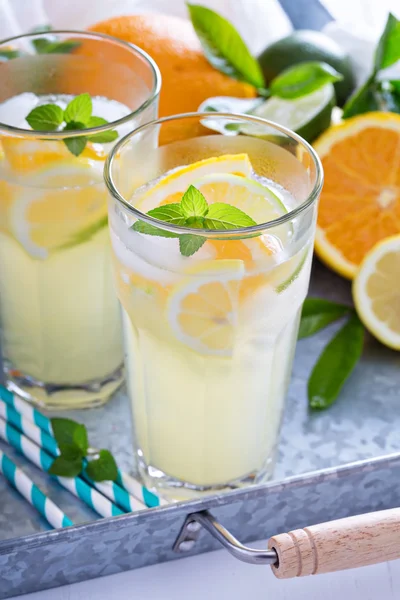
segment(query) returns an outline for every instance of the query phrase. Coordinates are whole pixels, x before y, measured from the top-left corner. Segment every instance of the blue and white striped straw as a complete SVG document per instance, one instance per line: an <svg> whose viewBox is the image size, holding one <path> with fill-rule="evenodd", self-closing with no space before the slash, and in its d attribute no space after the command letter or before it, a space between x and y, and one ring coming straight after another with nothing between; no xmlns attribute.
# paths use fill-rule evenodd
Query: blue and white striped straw
<svg viewBox="0 0 400 600"><path fill-rule="evenodd" d="M13 408L27 419L33 423L43 431L53 437L53 433L50 419L41 413L26 401L12 393L3 386L0 386L0 399L8 405ZM119 469L116 483L139 501L150 507L156 507L170 503L155 493L149 490L133 477ZM138 508L133 509L138 511Z"/></svg>
<svg viewBox="0 0 400 600"><path fill-rule="evenodd" d="M85 481L78 477L70 478L58 476L54 478L64 487L87 504L91 508L104 517L114 516L124 514L117 506L97 491L89 486ZM0 437L11 445L38 467L47 472L49 469L54 459L46 452L25 436L19 432L7 422L0 418Z"/></svg>
<svg viewBox="0 0 400 600"><path fill-rule="evenodd" d="M4 453L0 449L0 471L10 483L30 504L34 506L41 515L47 520L49 524L55 528L59 528L72 526L73 522L67 517L55 503L44 494L22 470Z"/></svg>
<svg viewBox="0 0 400 600"><path fill-rule="evenodd" d="M15 410L10 406L0 401L0 417L26 435L31 440L55 458L59 455L59 449L56 440L51 436L40 429L30 421ZM95 482L84 473L81 475L92 487L96 487L101 493L114 502L122 509L127 512L141 510L145 510L147 506L129 494L126 490L122 488L116 483L107 481L103 482Z"/></svg>

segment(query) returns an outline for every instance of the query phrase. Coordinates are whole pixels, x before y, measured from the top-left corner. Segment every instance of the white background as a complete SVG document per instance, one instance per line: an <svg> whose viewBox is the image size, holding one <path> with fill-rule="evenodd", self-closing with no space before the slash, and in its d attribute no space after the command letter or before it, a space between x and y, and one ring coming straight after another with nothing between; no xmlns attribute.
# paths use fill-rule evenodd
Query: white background
<svg viewBox="0 0 400 600"><path fill-rule="evenodd" d="M333 600L400 600L400 561L334 574L284 581L276 580L268 567L257 567L239 563L224 551L220 551L91 581L28 595L30 600L188 600L243 599L306 600L314 599ZM183 16L185 12L184 0L0 0L0 39L25 32L34 26L49 21L57 28L84 28L111 15L157 10ZM349 50L357 66L357 75L360 80L366 70L373 42L381 31L389 9L400 17L400 0L322 0L339 23L328 28L328 33ZM202 0L202 3L217 9L234 22L254 52L261 50L263 46L290 32L291 25L275 0Z"/></svg>

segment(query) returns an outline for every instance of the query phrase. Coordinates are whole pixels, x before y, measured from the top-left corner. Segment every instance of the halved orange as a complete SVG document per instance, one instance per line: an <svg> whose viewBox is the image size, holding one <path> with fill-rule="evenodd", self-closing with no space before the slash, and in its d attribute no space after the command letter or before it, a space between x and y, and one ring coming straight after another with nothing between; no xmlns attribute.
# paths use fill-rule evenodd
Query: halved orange
<svg viewBox="0 0 400 600"><path fill-rule="evenodd" d="M314 143L314 147L321 158L325 174L325 183L321 196L318 219L315 248L318 255L327 265L345 277L353 279L362 260L375 244L387 237L400 233L400 114L372 112L348 119L341 124L331 127Z"/></svg>

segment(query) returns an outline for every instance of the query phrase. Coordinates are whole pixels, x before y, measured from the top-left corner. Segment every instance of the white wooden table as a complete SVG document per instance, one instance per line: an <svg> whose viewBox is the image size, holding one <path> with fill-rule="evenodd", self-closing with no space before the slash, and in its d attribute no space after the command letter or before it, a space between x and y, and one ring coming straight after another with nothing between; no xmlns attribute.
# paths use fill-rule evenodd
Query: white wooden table
<svg viewBox="0 0 400 600"><path fill-rule="evenodd" d="M14 600L186 600L362 600L400 600L400 560L338 573L290 580L277 580L272 574L269 567L254 566L241 563L222 550L215 552L162 564L120 574L24 596L20 596Z"/></svg>

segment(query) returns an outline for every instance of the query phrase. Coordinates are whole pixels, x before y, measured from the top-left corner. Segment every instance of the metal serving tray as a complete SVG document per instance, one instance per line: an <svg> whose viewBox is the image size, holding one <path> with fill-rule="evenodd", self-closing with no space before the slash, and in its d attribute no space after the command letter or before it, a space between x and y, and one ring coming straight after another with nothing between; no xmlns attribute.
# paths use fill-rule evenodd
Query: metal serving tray
<svg viewBox="0 0 400 600"><path fill-rule="evenodd" d="M349 515L400 505L400 354L389 350L367 335L362 360L347 383L337 403L325 413L309 414L307 409L306 384L310 370L322 348L335 329L335 324L319 334L298 343L285 417L280 440L278 461L273 480L267 484L193 501L102 520L63 488L4 444L0 444L30 476L78 525L64 530L49 530L42 518L0 476L0 599L123 571L177 558L182 555L174 552L173 545L188 514L207 509L241 541L263 539L282 531ZM129 407L125 392L121 392L104 408L62 413L87 423L91 442L99 447L109 446L122 468L128 471L132 464L132 456ZM313 270L310 294L350 303L350 285L315 261ZM204 532L189 554L208 551L217 547L215 540Z"/></svg>

